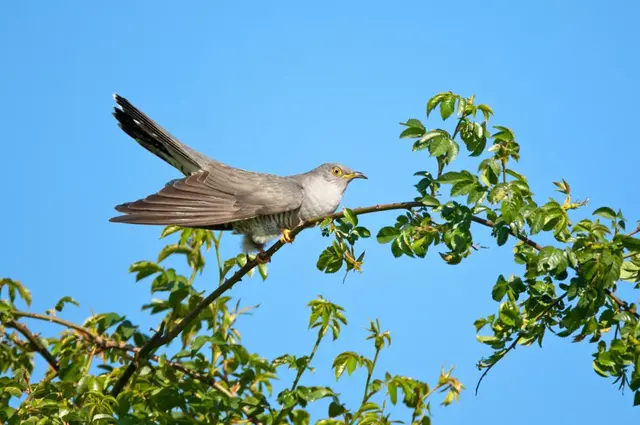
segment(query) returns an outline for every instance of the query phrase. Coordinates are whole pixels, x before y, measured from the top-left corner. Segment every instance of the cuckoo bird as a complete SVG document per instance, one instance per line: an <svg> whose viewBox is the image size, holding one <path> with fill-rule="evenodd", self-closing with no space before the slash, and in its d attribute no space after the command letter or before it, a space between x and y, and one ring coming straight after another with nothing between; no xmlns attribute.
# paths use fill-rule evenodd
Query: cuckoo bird
<svg viewBox="0 0 640 425"><path fill-rule="evenodd" d="M110 219L111 222L151 225L175 225L183 227L216 230L227 230L243 235L243 250L247 252L256 251L261 252L268 241L280 237L285 242L293 242L289 230L306 220L335 212L349 183L355 179L367 179L364 174L337 163L325 163L306 173L288 176L281 176L243 170L226 165L186 146L123 97L115 94L116 106L113 113L123 131L146 149L179 170L185 177L168 182L161 190L142 199L114 207L121 215Z"/></svg>

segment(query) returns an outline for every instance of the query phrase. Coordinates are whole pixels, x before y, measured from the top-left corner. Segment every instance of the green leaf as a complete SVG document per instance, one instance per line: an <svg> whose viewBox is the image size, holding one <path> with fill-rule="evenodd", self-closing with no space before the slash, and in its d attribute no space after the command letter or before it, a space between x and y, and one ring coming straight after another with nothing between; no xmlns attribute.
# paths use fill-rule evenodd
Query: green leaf
<svg viewBox="0 0 640 425"><path fill-rule="evenodd" d="M500 275L497 282L494 286L492 290L492 297L494 301L499 302L503 299L509 287L508 283L507 283L502 275Z"/></svg>
<svg viewBox="0 0 640 425"><path fill-rule="evenodd" d="M387 389L391 403L396 406L397 400L397 387L394 383L390 383L387 385Z"/></svg>
<svg viewBox="0 0 640 425"><path fill-rule="evenodd" d="M354 214L352 210L348 208L345 208L343 212L344 214L344 219L354 226L354 227L358 225L358 219L356 214Z"/></svg>
<svg viewBox="0 0 640 425"><path fill-rule="evenodd" d="M420 199L420 202L426 206L436 207L440 205L440 201L436 198L427 194Z"/></svg>
<svg viewBox="0 0 640 425"><path fill-rule="evenodd" d="M620 235L620 240L624 248L625 248L631 251L640 251L640 239L624 235L622 235L621 237Z"/></svg>
<svg viewBox="0 0 640 425"><path fill-rule="evenodd" d="M420 120L412 118L410 118L404 123L399 123L402 125L409 127L419 128L423 130L425 129L424 125L423 124Z"/></svg>
<svg viewBox="0 0 640 425"><path fill-rule="evenodd" d="M19 281L8 278L2 278L0 281L0 291L3 286L8 286L9 292L9 296L12 303L15 299L15 291L17 290L20 296L27 305L27 306L31 306L32 297L30 291Z"/></svg>
<svg viewBox="0 0 640 425"><path fill-rule="evenodd" d="M390 242L397 238L400 234L400 232L397 228L390 226L381 228L377 235L377 241L381 244L385 244Z"/></svg>
<svg viewBox="0 0 640 425"><path fill-rule="evenodd" d="M69 296L64 296L56 303L55 307L54 307L56 311L60 312L64 309L64 305L68 303L77 306L75 307L79 307L79 303L75 300Z"/></svg>
<svg viewBox="0 0 640 425"><path fill-rule="evenodd" d="M494 139L503 141L507 142L511 142L515 140L515 135L512 130L506 127L500 126L494 126L493 128L500 130L492 136Z"/></svg>
<svg viewBox="0 0 640 425"><path fill-rule="evenodd" d="M171 225L164 228L161 233L160 238L163 238L177 232L182 230L183 229L179 226Z"/></svg>
<svg viewBox="0 0 640 425"><path fill-rule="evenodd" d="M20 397L22 394L22 390L18 389L20 388L12 387L5 387L3 391L15 397Z"/></svg>
<svg viewBox="0 0 640 425"><path fill-rule="evenodd" d="M446 95L446 93L441 93L432 97L427 103L427 110L426 114L428 118L430 114L433 111Z"/></svg>
<svg viewBox="0 0 640 425"><path fill-rule="evenodd" d="M548 272L559 273L563 271L568 267L568 263L567 259L564 255L563 251L551 246L547 246L542 249L539 254L538 261L538 269L542 272Z"/></svg>
<svg viewBox="0 0 640 425"><path fill-rule="evenodd" d="M450 139L445 136L440 136L433 139L429 145L429 151L432 156L436 157L440 156L444 154L449 150L450 144Z"/></svg>
<svg viewBox="0 0 640 425"><path fill-rule="evenodd" d="M419 151L426 148L431 146L434 141L441 138L450 138L449 133L443 130L437 129L436 130L432 130L425 133L419 140L415 142L413 146L412 151Z"/></svg>
<svg viewBox="0 0 640 425"><path fill-rule="evenodd" d="M416 138L420 137L424 134L425 130L423 128L413 127L409 127L404 130L400 134L399 138Z"/></svg>
<svg viewBox="0 0 640 425"><path fill-rule="evenodd" d="M352 231L362 238L369 238L371 235L371 233L367 228L361 226L354 228Z"/></svg>
<svg viewBox="0 0 640 425"><path fill-rule="evenodd" d="M158 262L161 262L168 257L175 254L183 254L187 255L191 254L192 250L190 247L182 245L176 244L170 244L163 248L158 256Z"/></svg>
<svg viewBox="0 0 640 425"><path fill-rule="evenodd" d="M114 419L112 415L103 413L100 413L93 416L92 421L102 420L109 419Z"/></svg>
<svg viewBox="0 0 640 425"><path fill-rule="evenodd" d="M129 271L131 273L137 272L136 278L136 282L156 273L162 272L164 270L161 266L154 262L146 261L140 261L135 263L130 266Z"/></svg>
<svg viewBox="0 0 640 425"><path fill-rule="evenodd" d="M488 121L490 117L490 115L494 115L493 109L489 107L490 106L483 104L481 104L476 107L483 113L486 122L487 121Z"/></svg>
<svg viewBox="0 0 640 425"><path fill-rule="evenodd" d="M328 413L331 418L336 417L341 415L346 411L345 406L334 401L332 401L329 406Z"/></svg>
<svg viewBox="0 0 640 425"><path fill-rule="evenodd" d="M316 267L321 271L328 273L335 273L341 269L343 262L343 256L335 251L334 247L330 246L323 251L320 255Z"/></svg>
<svg viewBox="0 0 640 425"><path fill-rule="evenodd" d="M451 184L461 182L473 182L473 177L468 171L460 172L451 171L446 173L442 174L438 180L439 182L447 184Z"/></svg>
<svg viewBox="0 0 640 425"><path fill-rule="evenodd" d="M257 266L260 275L263 281L267 279L268 275L268 266L266 263L262 263Z"/></svg>
<svg viewBox="0 0 640 425"><path fill-rule="evenodd" d="M453 113L455 109L456 97L451 94L444 99L440 104L440 113L443 120L445 120L450 117Z"/></svg>
<svg viewBox="0 0 640 425"><path fill-rule="evenodd" d="M616 218L616 214L614 210L608 207L601 207L597 209L591 214L595 215L600 216L607 219L615 220Z"/></svg>

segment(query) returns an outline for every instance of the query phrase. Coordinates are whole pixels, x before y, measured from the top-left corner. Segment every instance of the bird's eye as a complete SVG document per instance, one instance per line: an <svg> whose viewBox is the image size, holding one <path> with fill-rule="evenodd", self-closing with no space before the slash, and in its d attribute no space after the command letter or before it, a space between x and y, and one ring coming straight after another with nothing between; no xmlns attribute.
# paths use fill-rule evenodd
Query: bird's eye
<svg viewBox="0 0 640 425"><path fill-rule="evenodd" d="M342 174L342 170L338 167L334 167L332 170L332 174L334 174L336 176L340 176Z"/></svg>

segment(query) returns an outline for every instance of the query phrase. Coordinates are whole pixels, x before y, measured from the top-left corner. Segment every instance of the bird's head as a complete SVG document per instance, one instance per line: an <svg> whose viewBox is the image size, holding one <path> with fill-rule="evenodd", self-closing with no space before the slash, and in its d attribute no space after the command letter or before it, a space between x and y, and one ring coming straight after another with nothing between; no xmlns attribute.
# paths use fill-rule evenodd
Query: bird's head
<svg viewBox="0 0 640 425"><path fill-rule="evenodd" d="M344 165L336 163L327 163L320 166L318 170L324 179L338 186L345 187L352 181L356 179L367 179L367 176L360 172L352 170L352 169Z"/></svg>

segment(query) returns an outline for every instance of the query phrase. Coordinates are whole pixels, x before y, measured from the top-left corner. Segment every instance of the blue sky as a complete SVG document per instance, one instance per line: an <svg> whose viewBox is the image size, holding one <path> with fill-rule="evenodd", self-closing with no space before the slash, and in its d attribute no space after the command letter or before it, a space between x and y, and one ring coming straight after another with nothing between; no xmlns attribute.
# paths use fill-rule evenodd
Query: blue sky
<svg viewBox="0 0 640 425"><path fill-rule="evenodd" d="M151 298L147 283L136 284L126 268L134 261L154 258L161 245L158 228L109 224L115 204L145 196L179 174L145 151L118 129L111 114L113 92L125 96L189 145L229 164L248 169L284 174L306 171L325 161L343 162L370 175L349 188L343 204L352 207L412 199L413 171L432 164L426 154L411 154L410 143L398 140L399 122L410 117L424 118L424 102L436 92L451 90L493 106L497 123L513 128L523 149L517 170L527 175L540 202L553 195L552 180L567 179L578 198L590 197L589 211L603 205L619 206L631 221L640 218L635 179L640 148L636 141L635 114L640 93L636 18L640 7L633 1L497 2L458 1L370 2L190 2L188 6L174 2L4 2L0 7L0 37L5 40L0 71L3 161L1 274L23 281L33 291L35 312L49 308L63 295L73 295L82 307L65 311L65 317L78 321L94 312L116 311L147 327L157 324L138 309ZM335 354L348 349L371 352L363 327L376 317L393 333L393 345L380 359L380 369L434 382L441 366L455 364L458 376L467 387L460 404L433 411L436 424L481 423L517 417L520 424L552 422L589 423L637 418L630 395L621 396L614 386L591 371L591 346L548 337L543 348L519 348L493 370L476 397L472 391L479 376L474 364L490 351L474 340L473 320L497 310L489 292L498 274L520 273L508 247L497 248L486 230L478 227L475 238L490 249L479 251L458 267L446 266L434 251L426 260L393 259L387 247L368 240L365 274L352 276L342 285L342 275L323 275L314 265L326 242L317 230L308 231L276 255L267 282L245 281L231 292L244 303L262 306L240 324L246 346L267 358L311 348L315 335L307 329L307 302L319 294L345 307L350 324L339 343L328 343L318 352L316 375L306 378L305 384L333 382L328 368ZM358 374L340 388L349 400L359 399L365 378ZM395 212L361 218L373 231L395 220ZM238 237L224 237L225 257L234 254L241 246ZM205 273L198 283L202 289L215 286L214 273ZM456 167L476 167L475 159L461 158Z"/></svg>

